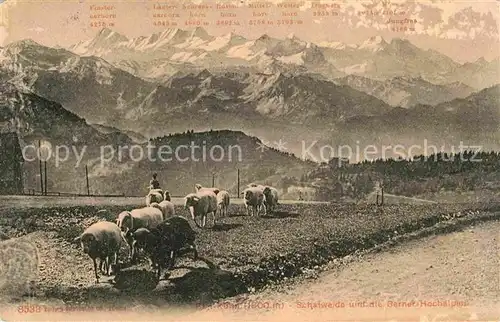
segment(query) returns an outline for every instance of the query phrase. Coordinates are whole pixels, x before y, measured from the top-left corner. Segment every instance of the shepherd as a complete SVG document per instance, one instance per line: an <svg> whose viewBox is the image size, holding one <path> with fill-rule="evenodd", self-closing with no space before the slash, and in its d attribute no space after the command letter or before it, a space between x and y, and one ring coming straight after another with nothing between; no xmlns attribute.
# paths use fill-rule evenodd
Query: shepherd
<svg viewBox="0 0 500 322"><path fill-rule="evenodd" d="M159 182L157 179L157 173L153 173L152 178L150 181L149 186L150 191L155 190L156 190L161 193L162 197L165 198L163 191L162 192L161 187Z"/></svg>
<svg viewBox="0 0 500 322"><path fill-rule="evenodd" d="M157 189L161 189L159 182L157 179L157 173L153 173L152 180L150 180L150 190Z"/></svg>

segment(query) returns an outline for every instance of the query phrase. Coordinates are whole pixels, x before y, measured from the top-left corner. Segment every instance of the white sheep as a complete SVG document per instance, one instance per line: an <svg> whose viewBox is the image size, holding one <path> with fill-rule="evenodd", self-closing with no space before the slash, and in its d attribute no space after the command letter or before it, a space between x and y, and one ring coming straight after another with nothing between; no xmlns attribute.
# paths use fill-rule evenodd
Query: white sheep
<svg viewBox="0 0 500 322"><path fill-rule="evenodd" d="M142 207L144 208L135 209L131 211L124 211L119 214L116 223L119 228L124 234L126 236L140 228L146 228L150 230L154 228L163 221L163 214L161 210L157 208L153 207ZM135 255L135 250L133 246L130 242L128 236L127 241L129 245L130 249L130 254L129 258L133 260Z"/></svg>
<svg viewBox="0 0 500 322"><path fill-rule="evenodd" d="M97 272L97 264L96 259L100 258L100 271L103 272L103 262L105 265L105 274L109 276L110 274L110 260L113 256L113 264L116 269L118 262L118 255L123 239L120 228L114 223L106 221L102 221L95 223L89 227L78 237L74 239L74 242L80 242L83 250L93 261L96 280L96 283L99 283L99 276Z"/></svg>
<svg viewBox="0 0 500 322"><path fill-rule="evenodd" d="M252 183L246 186L249 188L256 187L262 190L264 190L266 186L260 184Z"/></svg>
<svg viewBox="0 0 500 322"><path fill-rule="evenodd" d="M265 198L265 194L264 196L263 190L258 187L249 187L242 192L243 197L247 215L250 215L250 211L252 216L255 214L259 215L262 209L265 216L266 215Z"/></svg>
<svg viewBox="0 0 500 322"><path fill-rule="evenodd" d="M217 195L217 207L220 215L225 217L226 216L227 216L228 209L230 202L230 196L228 192L224 190L221 190Z"/></svg>
<svg viewBox="0 0 500 322"><path fill-rule="evenodd" d="M278 204L278 191L275 187L266 186L263 191L263 192L265 196L265 201L266 211L270 211L270 212L274 211L276 207Z"/></svg>
<svg viewBox="0 0 500 322"><path fill-rule="evenodd" d="M175 209L174 205L171 201L165 200L159 203L152 203L150 206L161 210L163 214L163 220L165 220L175 215Z"/></svg>
<svg viewBox="0 0 500 322"><path fill-rule="evenodd" d="M158 193L163 194L163 191L160 189L150 189L150 191L148 192L153 193Z"/></svg>
<svg viewBox="0 0 500 322"><path fill-rule="evenodd" d="M217 210L217 200L216 195L213 191L209 190L200 189L197 193L193 193L189 194L185 197L185 208L189 210L192 218L196 225L201 228L205 227L206 223L206 219L207 215L211 213L214 219L214 225L215 223L215 214ZM197 223L196 218L198 218L202 216L203 222L201 226Z"/></svg>
<svg viewBox="0 0 500 322"><path fill-rule="evenodd" d="M162 190L160 189L151 189L146 197L146 206L150 206L153 202L159 203L166 199L165 198Z"/></svg>
<svg viewBox="0 0 500 322"><path fill-rule="evenodd" d="M195 184L195 192L197 192L205 190L211 191L215 193L217 195L220 191L220 189L219 188L211 187L204 187L199 184Z"/></svg>

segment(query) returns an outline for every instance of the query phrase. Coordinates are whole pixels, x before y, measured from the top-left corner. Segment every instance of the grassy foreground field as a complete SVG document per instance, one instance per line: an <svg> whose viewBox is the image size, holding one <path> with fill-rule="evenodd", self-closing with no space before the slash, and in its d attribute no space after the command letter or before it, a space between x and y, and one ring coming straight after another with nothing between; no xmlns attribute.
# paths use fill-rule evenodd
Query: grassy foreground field
<svg viewBox="0 0 500 322"><path fill-rule="evenodd" d="M0 231L11 237L36 245L40 262L37 281L30 292L31 296L41 301L58 299L67 304L77 305L106 302L115 305L125 305L130 302L162 306L198 302L208 303L216 299L258 289L280 280L298 275L337 258L379 245L401 235L458 218L491 218L498 216L499 204L469 204L389 205L379 208L372 205L337 204L285 204L272 216L259 218L245 216L242 205L231 205L229 217L219 219L216 226L201 231L197 229L197 245L204 262L193 262L190 257L183 259L168 281L162 281L157 285L149 269L143 270L145 266L125 267L117 277L114 287L107 283L94 284L91 260L83 254L77 245L70 242L87 227L98 220L112 220L127 206L106 206L108 213L95 215L104 206L89 206L17 209L0 209ZM176 205L177 214L186 215L188 211Z"/></svg>

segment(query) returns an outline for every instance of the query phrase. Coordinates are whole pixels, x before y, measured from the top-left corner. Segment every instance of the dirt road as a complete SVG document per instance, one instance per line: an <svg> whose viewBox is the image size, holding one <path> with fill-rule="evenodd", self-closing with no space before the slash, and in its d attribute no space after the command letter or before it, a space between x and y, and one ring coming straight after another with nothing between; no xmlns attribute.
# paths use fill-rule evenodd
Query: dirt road
<svg viewBox="0 0 500 322"><path fill-rule="evenodd" d="M83 285L92 284L92 270L88 260L78 249L65 246L70 251L62 253L57 240L42 232L31 233L30 238L44 255L41 258L41 277L47 279L62 273L70 277L62 279L69 282L49 290L59 299L59 291L72 294L91 308L98 302L114 303L117 312L96 311L86 314L71 314L71 320L106 320L110 321L139 320L164 320L168 317L177 321L239 321L287 320L324 321L471 321L500 321L500 221L494 221L468 228L463 231L411 241L381 252L352 258L350 262L342 267L333 265L314 279L295 279L255 294L238 296L202 310L189 304L177 307L182 301L176 298L180 290L173 293L153 293L144 301L136 301L133 293L129 298L118 295L117 291L109 285L97 285L83 290L69 287L75 283ZM0 304L0 319L32 321L49 319L46 314L18 314L16 305L3 311ZM64 307L65 303L55 299L41 303L50 308ZM53 313L49 320L68 320L67 313ZM210 286L212 276L195 282ZM72 265L66 264L63 270L60 263L68 263L73 259ZM310 272L303 275L315 276ZM181 284L187 288L193 285Z"/></svg>
<svg viewBox="0 0 500 322"><path fill-rule="evenodd" d="M70 197L64 196L60 197L56 196L0 196L0 209L25 208L61 207L82 206L86 205L93 206L110 206L117 205L128 206L132 205L143 206L145 202L145 197ZM301 204L305 203L312 204L324 204L328 202L313 201L281 200L280 203L285 204ZM184 197L173 197L171 201L177 205L184 205ZM236 204L243 204L243 200L240 198L232 197L231 203Z"/></svg>
<svg viewBox="0 0 500 322"><path fill-rule="evenodd" d="M308 320L337 321L341 320L428 321L458 321L463 320L500 321L500 222L496 221L479 225L459 232L417 240L401 245L380 253L367 255L352 262L342 269L323 273L315 280L302 280L289 285L271 289L258 294L234 298L188 317L195 320L206 318L228 320Z"/></svg>

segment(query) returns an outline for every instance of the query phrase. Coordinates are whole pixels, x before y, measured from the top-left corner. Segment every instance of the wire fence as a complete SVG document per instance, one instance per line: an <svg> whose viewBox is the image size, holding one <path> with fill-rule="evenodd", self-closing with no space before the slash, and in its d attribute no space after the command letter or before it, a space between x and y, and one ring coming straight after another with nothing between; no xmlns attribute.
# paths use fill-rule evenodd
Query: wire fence
<svg viewBox="0 0 500 322"><path fill-rule="evenodd" d="M51 196L55 197L62 196L83 197L128 197L124 194L92 194L70 193L66 192L48 191L42 191L34 189L24 189L22 195L29 196Z"/></svg>
<svg viewBox="0 0 500 322"><path fill-rule="evenodd" d="M37 188L26 188L15 194L26 196L68 197L127 197L131 198L144 197L148 194L149 188L149 184L144 184L143 189L143 193L131 192L120 192L113 194L107 193L108 191L99 192L99 183L88 179L88 173L86 170L85 175L85 180L78 192L58 191L48 191L47 183ZM240 169L235 169L233 174L224 173L224 176L216 172L200 176L196 176L196 180L192 177L186 177L187 181L195 182L205 187L217 187L227 191L231 198L241 198L241 193L251 182L247 180L242 182L240 176ZM185 187L179 190L170 186L162 185L162 191L168 190L171 198L183 198L190 192L195 192L194 184L189 189ZM304 191L303 194L298 191L295 199L300 200L308 194ZM42 171L42 175L35 181L39 182L45 179ZM257 180L255 183L260 183L266 185L266 182ZM288 189L284 189L283 193L288 193ZM281 189L283 188L280 184L277 188Z"/></svg>

